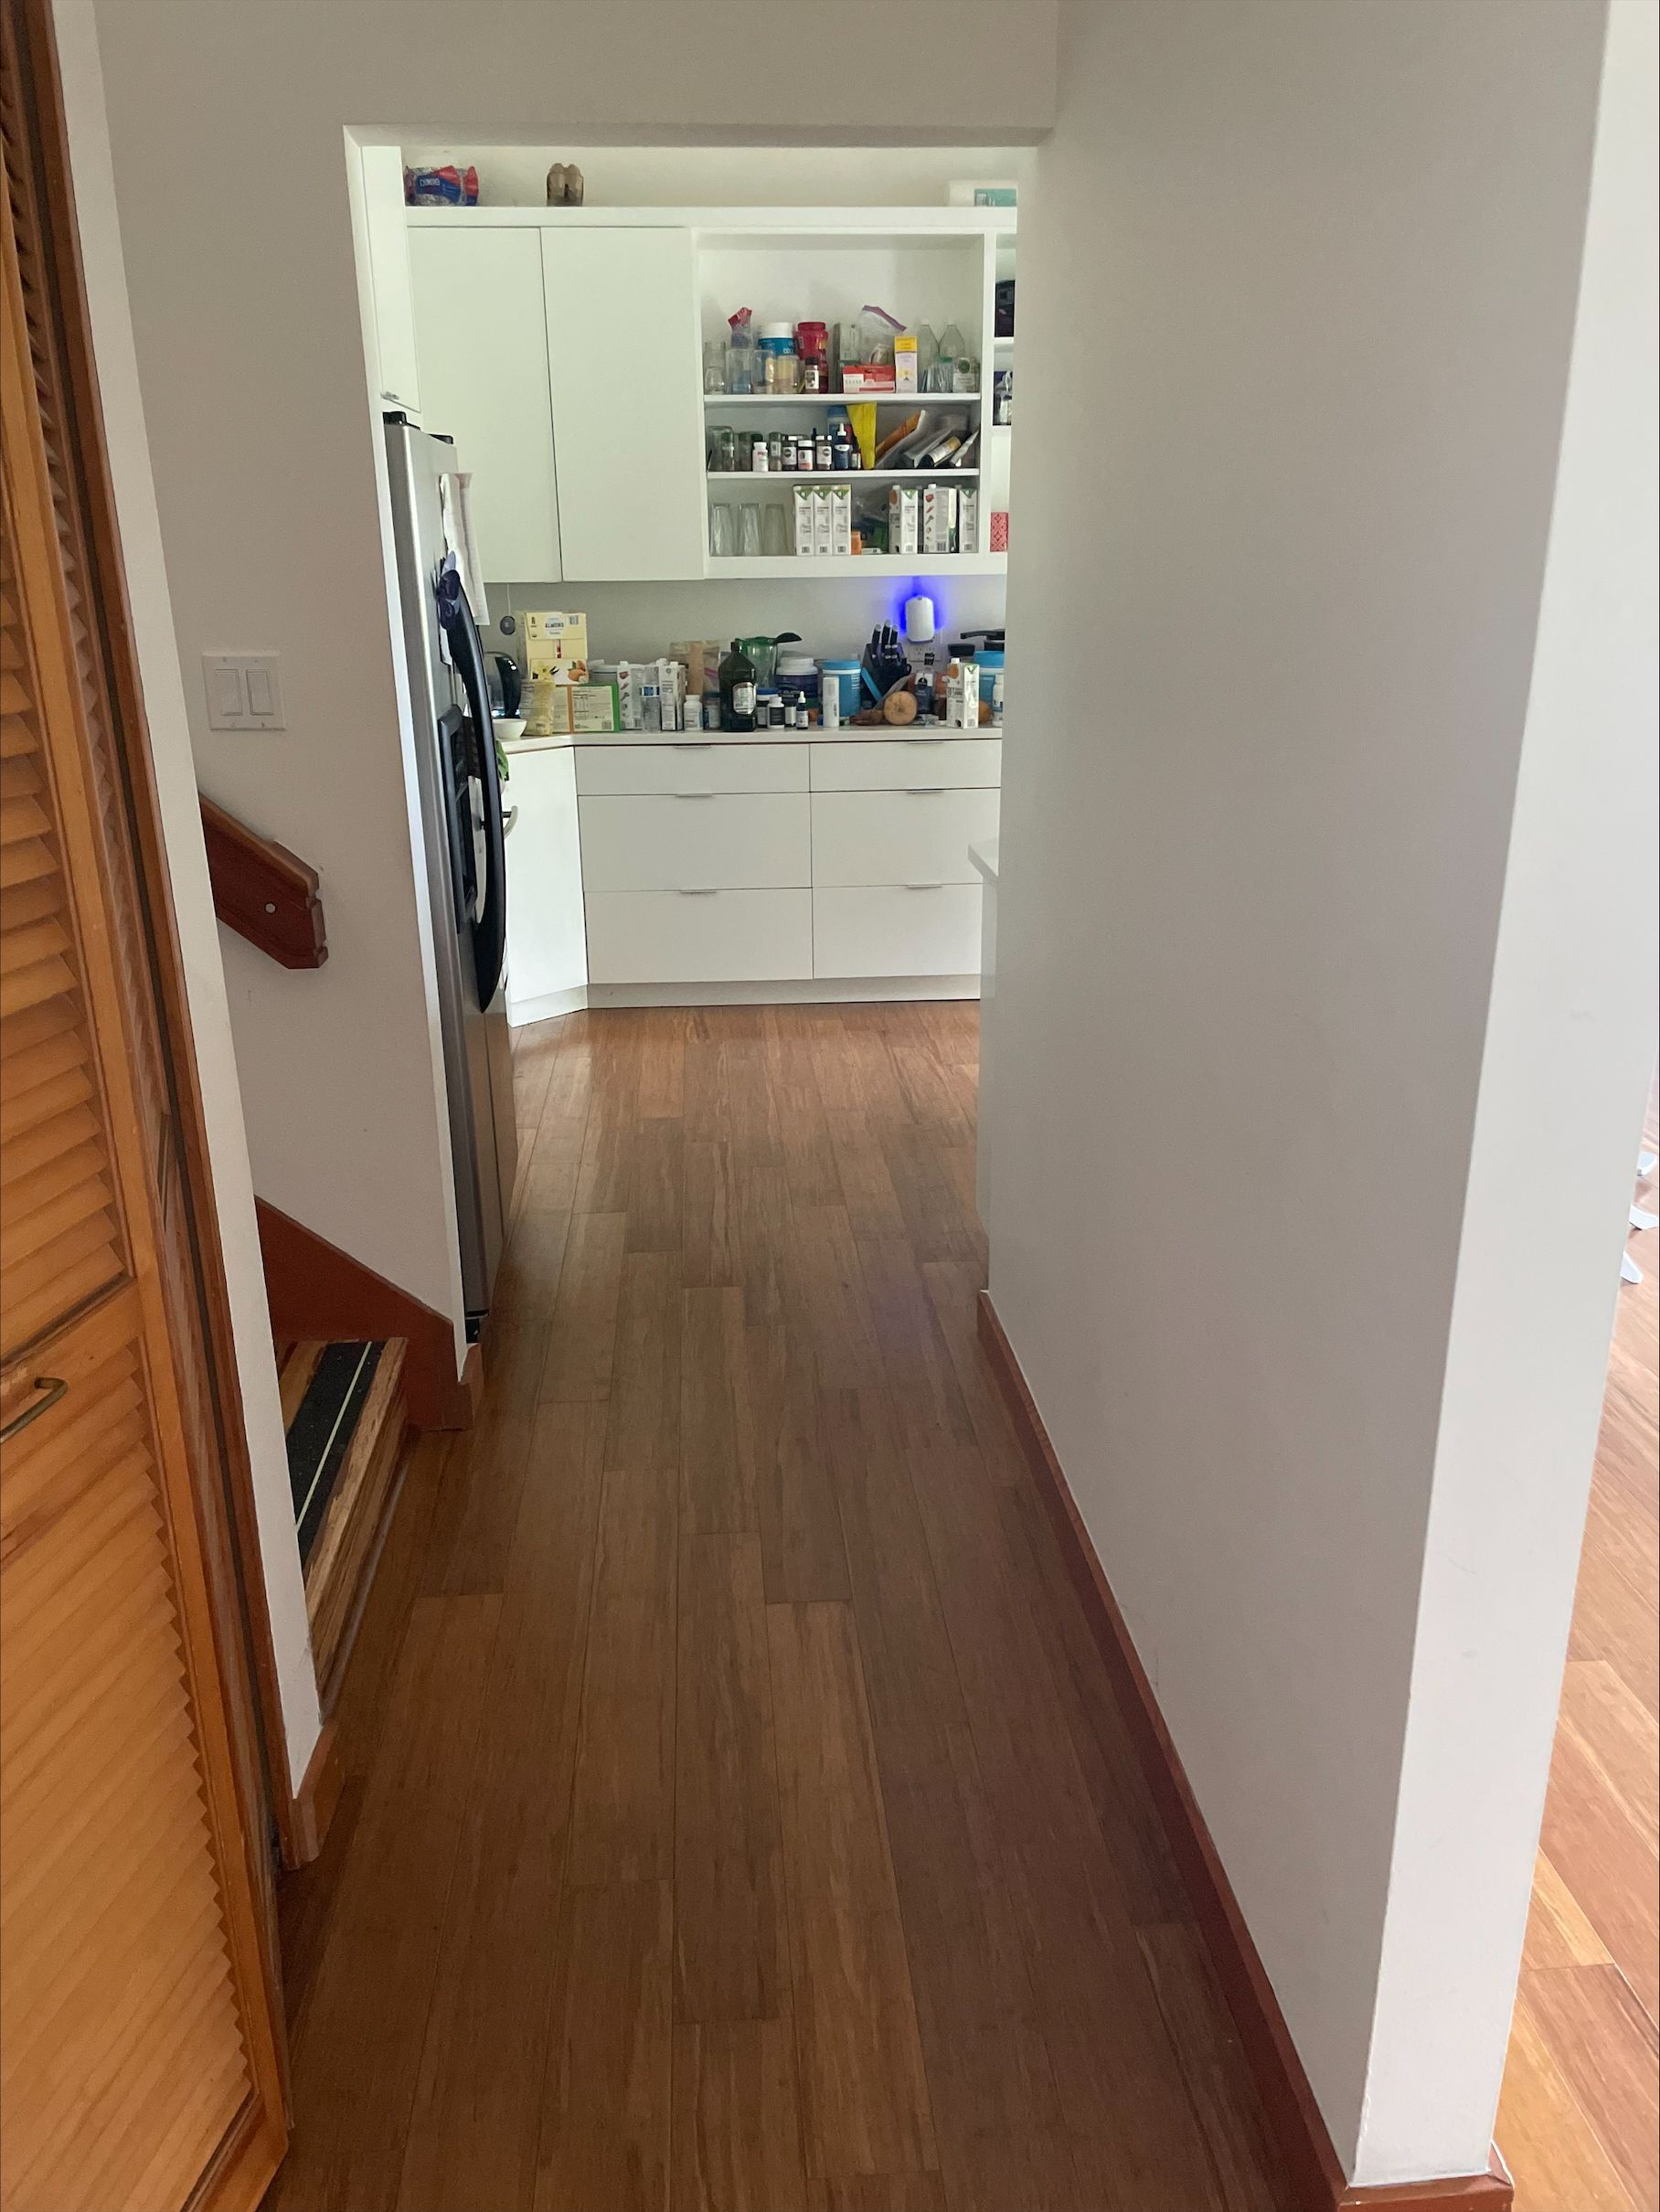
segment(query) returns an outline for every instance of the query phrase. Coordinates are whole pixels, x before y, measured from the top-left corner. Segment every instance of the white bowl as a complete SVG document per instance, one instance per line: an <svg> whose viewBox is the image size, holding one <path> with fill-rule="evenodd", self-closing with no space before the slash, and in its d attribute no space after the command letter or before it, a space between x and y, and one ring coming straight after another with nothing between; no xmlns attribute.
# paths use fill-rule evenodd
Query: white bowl
<svg viewBox="0 0 1660 2212"><path fill-rule="evenodd" d="M517 717L493 717L495 732L504 744L512 744L523 736L526 727L526 718Z"/></svg>

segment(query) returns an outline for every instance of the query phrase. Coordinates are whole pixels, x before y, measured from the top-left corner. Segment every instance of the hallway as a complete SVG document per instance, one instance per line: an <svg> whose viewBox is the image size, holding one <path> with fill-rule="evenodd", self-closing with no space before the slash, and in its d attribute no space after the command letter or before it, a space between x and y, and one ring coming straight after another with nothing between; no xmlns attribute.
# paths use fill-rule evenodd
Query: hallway
<svg viewBox="0 0 1660 2212"><path fill-rule="evenodd" d="M931 1005L586 1014L517 1033L521 1162L516 1226L490 1340L484 1415L470 1438L423 1442L410 1465L337 1714L349 1780L323 1859L283 1888L297 2127L270 2204L291 2212L1284 2212L1290 2201L1098 1656L974 1335L984 1245L972 1207L977 1010Z"/></svg>

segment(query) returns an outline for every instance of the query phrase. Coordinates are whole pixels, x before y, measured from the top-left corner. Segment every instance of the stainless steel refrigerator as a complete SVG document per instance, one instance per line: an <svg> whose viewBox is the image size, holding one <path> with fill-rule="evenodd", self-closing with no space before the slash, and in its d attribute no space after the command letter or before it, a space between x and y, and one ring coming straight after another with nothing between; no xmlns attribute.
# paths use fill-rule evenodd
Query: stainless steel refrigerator
<svg viewBox="0 0 1660 2212"><path fill-rule="evenodd" d="M482 647L445 523L456 511L445 482L458 468L454 446L389 415L385 423L399 591L416 743L420 815L433 928L463 1291L471 1335L488 1309L505 1240L517 1164L510 1045L504 999L506 896L504 814Z"/></svg>

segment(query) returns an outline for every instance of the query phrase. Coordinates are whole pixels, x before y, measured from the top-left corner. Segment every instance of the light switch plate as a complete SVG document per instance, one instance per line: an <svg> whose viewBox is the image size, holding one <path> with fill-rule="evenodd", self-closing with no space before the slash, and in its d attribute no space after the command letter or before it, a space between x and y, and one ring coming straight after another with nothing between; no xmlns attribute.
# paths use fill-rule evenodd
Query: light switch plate
<svg viewBox="0 0 1660 2212"><path fill-rule="evenodd" d="M202 656L209 728L231 731L263 731L285 728L277 658L275 654L232 654L206 653Z"/></svg>

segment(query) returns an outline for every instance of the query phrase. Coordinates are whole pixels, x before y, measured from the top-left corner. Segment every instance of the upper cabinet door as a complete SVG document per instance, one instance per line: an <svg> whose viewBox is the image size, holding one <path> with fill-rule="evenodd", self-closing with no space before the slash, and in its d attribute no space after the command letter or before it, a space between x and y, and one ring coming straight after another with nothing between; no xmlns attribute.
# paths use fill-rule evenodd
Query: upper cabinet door
<svg viewBox="0 0 1660 2212"><path fill-rule="evenodd" d="M384 408L400 408L417 418L421 406L410 285L409 241L405 210L402 155L399 146L365 146L360 149L377 358L377 388Z"/></svg>
<svg viewBox="0 0 1660 2212"><path fill-rule="evenodd" d="M692 234L681 229L546 229L541 234L549 366L566 578L585 580L688 579L704 575L703 432Z"/></svg>
<svg viewBox="0 0 1660 2212"><path fill-rule="evenodd" d="M472 473L474 520L485 581L548 582L574 572L561 566L559 497L556 489L540 239L536 229L483 227L469 230L412 228L409 239L423 423L428 431L454 438L460 468Z"/></svg>

